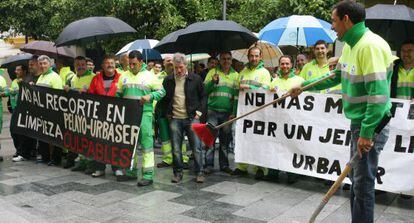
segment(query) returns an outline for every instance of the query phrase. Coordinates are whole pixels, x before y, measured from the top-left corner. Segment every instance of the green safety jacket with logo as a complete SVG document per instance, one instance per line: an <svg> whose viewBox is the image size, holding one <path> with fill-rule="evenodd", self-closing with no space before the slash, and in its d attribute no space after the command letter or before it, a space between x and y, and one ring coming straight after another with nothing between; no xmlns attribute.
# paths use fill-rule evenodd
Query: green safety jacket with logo
<svg viewBox="0 0 414 223"><path fill-rule="evenodd" d="M205 86L205 90L208 96L208 109L213 111L224 112L235 115L237 114L237 108L239 88L239 75L232 67L227 75L225 74L220 67L221 66L216 66L216 68L210 70L207 75L204 82ZM213 77L215 74L219 74L219 80L217 84L213 82Z"/></svg>
<svg viewBox="0 0 414 223"><path fill-rule="evenodd" d="M251 67L248 63L245 68L241 71L239 76L240 78L240 82L239 80L240 85L247 85L252 89L260 89L258 88L268 89L271 81L271 76L269 72L264 66L264 65L263 61L260 61L257 67Z"/></svg>
<svg viewBox="0 0 414 223"><path fill-rule="evenodd" d="M91 72L93 71L87 70L83 75L79 77L80 76L76 75L72 78L70 86L71 88L72 89L80 91L84 91L84 92L88 91L90 84L95 75L95 74Z"/></svg>
<svg viewBox="0 0 414 223"><path fill-rule="evenodd" d="M402 63L399 67L398 72L398 77L396 93L396 98L403 99L407 99L409 100L414 98L414 67L409 70L404 69L404 65L403 67Z"/></svg>
<svg viewBox="0 0 414 223"><path fill-rule="evenodd" d="M302 77L295 75L295 70L294 72L293 68L289 74L287 79L283 78L280 69L278 72L278 77L273 79L274 80L270 83L270 87L268 87L272 90L279 91L277 90L287 91L291 89L293 87L301 86L301 85L304 81L304 79Z"/></svg>
<svg viewBox="0 0 414 223"><path fill-rule="evenodd" d="M120 97L132 99L139 99L145 95L150 95L151 99L150 103L145 103L143 106L143 112L153 112L153 106L152 101L155 100L159 101L163 97L165 96L165 91L160 83L154 75L150 72L146 70L146 66L143 66L138 74L135 75L130 71L121 75L120 79L118 83L117 97Z"/></svg>
<svg viewBox="0 0 414 223"><path fill-rule="evenodd" d="M385 115L389 112L391 107L390 96L390 83L393 61L397 58L392 55L390 47L386 41L366 28L364 21L356 24L349 30L345 34L343 39L346 43L344 47L335 72L335 78L329 79L309 90L320 90L335 86L340 83L342 84L342 99L345 116L351 120L351 124L361 126L360 137L372 139L374 134L375 129ZM319 78L306 81L302 84L304 86L320 79Z"/></svg>
<svg viewBox="0 0 414 223"><path fill-rule="evenodd" d="M40 75L36 83L36 85L40 86L47 87L55 89L63 89L63 85L61 77L50 68L46 71L46 72Z"/></svg>

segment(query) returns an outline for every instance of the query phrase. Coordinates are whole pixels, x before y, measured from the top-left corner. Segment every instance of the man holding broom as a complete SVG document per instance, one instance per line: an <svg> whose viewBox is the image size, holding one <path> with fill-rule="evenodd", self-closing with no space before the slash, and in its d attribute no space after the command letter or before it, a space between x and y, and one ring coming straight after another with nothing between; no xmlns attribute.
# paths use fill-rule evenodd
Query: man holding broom
<svg viewBox="0 0 414 223"><path fill-rule="evenodd" d="M390 72L394 59L389 46L386 41L365 27L365 10L363 6L353 1L346 0L339 3L332 8L332 29L336 31L339 39L345 43L340 59L335 72L335 77L309 89L312 90L321 90L342 84L342 98L344 111L347 118L351 119L352 140L351 145L351 157L357 152L359 157L349 176L352 182L351 195L351 203L352 223L359 222L368 223L373 222L375 197L374 189L379 155L387 140L389 130L386 124L389 120L389 116L391 105L389 97L390 93L389 87L391 74ZM303 91L299 88L293 88L288 92L293 98ZM323 77L305 81L301 86L305 86Z"/></svg>

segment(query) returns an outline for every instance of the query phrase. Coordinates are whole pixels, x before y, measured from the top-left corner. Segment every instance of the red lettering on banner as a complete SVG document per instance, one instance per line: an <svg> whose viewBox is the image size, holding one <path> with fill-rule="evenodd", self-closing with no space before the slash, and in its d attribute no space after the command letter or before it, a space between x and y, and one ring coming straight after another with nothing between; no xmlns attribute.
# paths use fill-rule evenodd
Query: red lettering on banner
<svg viewBox="0 0 414 223"><path fill-rule="evenodd" d="M110 147L107 145L104 146L105 150L104 148L105 152L104 157L104 162L107 163L111 163L111 159L110 158L111 154Z"/></svg>
<svg viewBox="0 0 414 223"><path fill-rule="evenodd" d="M89 148L88 147L89 141L87 138L83 137L81 139L81 145L79 151L78 149L79 153L83 154L85 149Z"/></svg>
<svg viewBox="0 0 414 223"><path fill-rule="evenodd" d="M99 161L103 161L103 148L102 144L98 143L96 143L95 156L95 160Z"/></svg>
<svg viewBox="0 0 414 223"><path fill-rule="evenodd" d="M125 168L129 167L131 160L132 155L130 150L125 148L123 149L121 149L120 153L120 157L119 166L123 168Z"/></svg>
<svg viewBox="0 0 414 223"><path fill-rule="evenodd" d="M118 162L119 156L118 158L119 151L118 147L113 146L112 148L111 155L111 164L117 166L118 166Z"/></svg>

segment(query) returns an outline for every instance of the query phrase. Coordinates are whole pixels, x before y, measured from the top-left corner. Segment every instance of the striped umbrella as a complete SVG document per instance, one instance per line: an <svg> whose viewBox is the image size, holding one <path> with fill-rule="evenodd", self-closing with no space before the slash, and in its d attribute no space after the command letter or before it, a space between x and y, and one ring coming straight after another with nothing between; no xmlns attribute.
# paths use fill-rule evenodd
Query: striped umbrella
<svg viewBox="0 0 414 223"><path fill-rule="evenodd" d="M306 47L314 45L318 40L324 40L328 43L333 43L336 38L336 33L331 30L331 24L323 20L315 18L316 17L305 15L301 16L297 15L293 15L288 17L283 17L275 20L266 25L259 33L259 39L267 41L279 46L287 45L306 46Z"/></svg>

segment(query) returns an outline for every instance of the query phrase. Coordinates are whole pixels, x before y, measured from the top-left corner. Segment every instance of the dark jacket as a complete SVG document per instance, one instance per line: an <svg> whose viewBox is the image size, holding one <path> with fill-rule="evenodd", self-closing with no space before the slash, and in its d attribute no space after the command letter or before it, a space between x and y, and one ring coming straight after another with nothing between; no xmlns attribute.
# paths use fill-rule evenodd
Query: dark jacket
<svg viewBox="0 0 414 223"><path fill-rule="evenodd" d="M206 102L207 98L204 89L203 83L199 75L193 74L188 74L185 80L184 86L185 98L186 109L188 117L193 118L195 117L196 111L200 111L203 115L199 118L201 122L205 122L206 113ZM168 75L163 82L163 86L166 92L165 96L161 102L161 107L164 116L169 118L172 117L173 106L173 99L175 92L175 80L174 75Z"/></svg>

